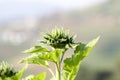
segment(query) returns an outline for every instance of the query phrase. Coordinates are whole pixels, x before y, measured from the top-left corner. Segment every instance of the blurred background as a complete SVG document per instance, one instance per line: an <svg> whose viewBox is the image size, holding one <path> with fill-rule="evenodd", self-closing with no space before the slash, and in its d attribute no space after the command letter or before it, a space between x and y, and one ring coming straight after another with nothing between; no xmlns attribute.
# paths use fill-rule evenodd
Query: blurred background
<svg viewBox="0 0 120 80"><path fill-rule="evenodd" d="M29 48L38 43L37 41L42 39L42 37L40 33L49 31L56 26L60 27L64 27L64 28L69 30L73 34L77 34L77 41L87 42L100 35L101 37L99 41L88 57L84 59L84 60L81 65L80 71L77 77L76 76L76 80L120 80L120 0L0 0L0 61L6 61L12 64L16 67L20 67L20 68L24 66L24 64L19 64L19 61L23 58L24 58L29 55L23 53L22 51L23 51ZM26 75L28 75L32 73L35 74L45 71L48 71L43 68L36 65L30 65L28 71L27 69ZM52 74L48 73L48 76ZM49 80L49 76L47 78L47 80Z"/></svg>

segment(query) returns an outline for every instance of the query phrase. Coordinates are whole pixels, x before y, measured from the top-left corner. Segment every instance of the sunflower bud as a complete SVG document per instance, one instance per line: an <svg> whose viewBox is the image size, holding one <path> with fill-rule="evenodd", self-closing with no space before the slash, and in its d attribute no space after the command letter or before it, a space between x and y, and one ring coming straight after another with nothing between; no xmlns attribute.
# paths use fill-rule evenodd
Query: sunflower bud
<svg viewBox="0 0 120 80"><path fill-rule="evenodd" d="M67 47L71 47L72 44L74 44L74 36L70 36L70 35L68 31L63 31L65 30L61 29L55 28L57 29L53 29L51 33L46 33L42 36L44 36L44 41L42 41L40 42L51 46L56 49L57 48L62 49Z"/></svg>
<svg viewBox="0 0 120 80"><path fill-rule="evenodd" d="M0 78L3 79L14 76L14 74L15 76L17 72L13 69L13 67L9 65L9 64L5 62L1 62L0 67Z"/></svg>

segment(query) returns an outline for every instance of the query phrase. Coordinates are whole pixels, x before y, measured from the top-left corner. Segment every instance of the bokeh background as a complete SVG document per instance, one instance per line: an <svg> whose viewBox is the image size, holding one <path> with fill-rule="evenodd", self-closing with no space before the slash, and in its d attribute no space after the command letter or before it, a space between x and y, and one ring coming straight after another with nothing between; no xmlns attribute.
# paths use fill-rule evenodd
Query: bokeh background
<svg viewBox="0 0 120 80"><path fill-rule="evenodd" d="M49 31L56 26L60 27L64 27L64 28L69 30L73 34L77 34L77 41L81 41L86 43L94 38L95 38L100 35L101 37L99 41L88 57L84 59L84 60L81 65L80 71L77 77L76 76L76 80L120 80L120 0L0 0L0 61L6 61L12 64L16 67L20 67L20 68L24 66L24 64L19 64L19 61L23 58L24 58L29 55L23 53L22 51L29 48L38 43L38 39L39 40L43 39L40 33ZM39 72L48 71L44 68L40 67L36 65L30 65L25 75L34 74L41 73ZM47 76L47 80L49 80L49 76ZM50 73L47 74L50 75Z"/></svg>

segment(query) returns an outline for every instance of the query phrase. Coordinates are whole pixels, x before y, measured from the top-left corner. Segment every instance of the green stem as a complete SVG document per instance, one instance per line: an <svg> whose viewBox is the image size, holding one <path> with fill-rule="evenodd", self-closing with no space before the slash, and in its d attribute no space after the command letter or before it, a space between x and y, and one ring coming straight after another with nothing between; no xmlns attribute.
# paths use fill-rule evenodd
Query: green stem
<svg viewBox="0 0 120 80"><path fill-rule="evenodd" d="M64 49L64 50L61 57L60 56L58 63L60 64L57 64L57 66L58 76L59 80L61 80L61 75L62 69L61 71L61 66L64 56L64 55L67 50L68 49Z"/></svg>
<svg viewBox="0 0 120 80"><path fill-rule="evenodd" d="M56 63L57 75L58 80L61 80L61 74L60 70L59 65L60 64Z"/></svg>
<svg viewBox="0 0 120 80"><path fill-rule="evenodd" d="M60 67L61 67L61 63L62 63L64 57L64 53L63 53L59 62Z"/></svg>
<svg viewBox="0 0 120 80"><path fill-rule="evenodd" d="M53 72L49 67L48 69L52 75L52 76L56 78L54 73Z"/></svg>
<svg viewBox="0 0 120 80"><path fill-rule="evenodd" d="M62 61L63 61L64 55L67 50L67 48L65 49L64 50L61 57L59 64L61 65Z"/></svg>

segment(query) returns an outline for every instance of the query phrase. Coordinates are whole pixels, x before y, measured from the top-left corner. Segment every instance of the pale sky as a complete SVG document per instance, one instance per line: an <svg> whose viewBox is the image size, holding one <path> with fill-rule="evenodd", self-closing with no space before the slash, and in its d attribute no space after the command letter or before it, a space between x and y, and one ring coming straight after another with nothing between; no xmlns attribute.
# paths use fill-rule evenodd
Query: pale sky
<svg viewBox="0 0 120 80"><path fill-rule="evenodd" d="M33 16L40 15L38 16L48 15L50 13L54 13L55 11L64 10L62 11L67 11L75 9L83 9L91 6L94 5L105 2L106 1L108 0L0 0L0 20L2 20L9 19L14 17L29 16Z"/></svg>

